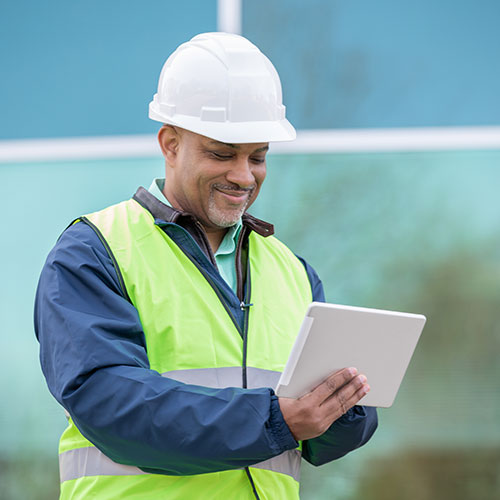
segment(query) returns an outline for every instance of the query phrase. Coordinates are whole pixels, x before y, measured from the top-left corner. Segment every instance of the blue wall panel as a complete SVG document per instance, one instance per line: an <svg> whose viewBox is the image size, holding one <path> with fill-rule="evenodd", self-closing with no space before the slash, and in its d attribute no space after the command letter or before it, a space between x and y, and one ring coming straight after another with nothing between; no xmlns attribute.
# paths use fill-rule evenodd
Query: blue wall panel
<svg viewBox="0 0 500 500"><path fill-rule="evenodd" d="M500 119L500 3L496 0L484 0L480 2L448 0L411 2L396 0L373 2L354 0L252 0L243 2L243 32L269 56L281 74L290 120L299 128L322 128L499 125Z"/></svg>
<svg viewBox="0 0 500 500"><path fill-rule="evenodd" d="M96 0L76 1L49 0L45 2L18 0L14 2L2 2L0 18L0 106L2 119L0 123L0 139L81 136L145 133L153 132L158 127L147 118L148 105L156 89L157 81L163 62L179 43L187 40L199 32L216 30L216 0L189 0L182 2L159 0L104 2Z"/></svg>

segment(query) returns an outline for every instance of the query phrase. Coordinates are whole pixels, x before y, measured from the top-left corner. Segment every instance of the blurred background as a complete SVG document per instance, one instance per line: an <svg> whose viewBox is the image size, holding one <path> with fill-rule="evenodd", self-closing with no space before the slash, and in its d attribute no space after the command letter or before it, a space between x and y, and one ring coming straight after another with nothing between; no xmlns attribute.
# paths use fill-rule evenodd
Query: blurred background
<svg viewBox="0 0 500 500"><path fill-rule="evenodd" d="M32 307L38 276L46 256L64 227L75 217L130 197L139 185L148 187L153 177L162 175L163 161L154 137L158 124L147 119L147 106L155 90L162 63L177 45L202 31L237 31L250 39L273 61L281 77L288 116L300 133L295 144L273 144L268 161L268 178L252 213L275 223L277 235L314 266L323 280L329 302L424 313L429 319L393 408L379 410L380 427L368 446L319 469L304 464L301 491L303 499L369 500L500 499L500 320L500 4L497 0L386 1L332 0L206 0L121 2L17 0L0 5L0 163L2 259L0 362L0 499L55 499L58 494L57 445L66 421L62 410L48 392L38 363L38 347L32 327Z"/></svg>

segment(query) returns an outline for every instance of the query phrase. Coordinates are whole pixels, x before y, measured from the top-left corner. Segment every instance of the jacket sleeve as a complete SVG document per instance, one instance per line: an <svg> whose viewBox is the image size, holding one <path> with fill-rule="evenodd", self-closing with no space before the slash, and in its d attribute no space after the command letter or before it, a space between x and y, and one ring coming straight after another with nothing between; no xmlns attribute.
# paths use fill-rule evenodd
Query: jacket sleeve
<svg viewBox="0 0 500 500"><path fill-rule="evenodd" d="M265 460L297 446L280 412L278 400L271 389L217 389L185 384L162 376L149 368L144 335L137 311L123 296L110 257L92 229L83 223L77 223L65 231L48 257L41 274L35 301L35 331L40 344L41 365L51 393L68 412L83 435L111 459L119 463L138 466L145 471L173 475L188 475L238 468Z"/></svg>
<svg viewBox="0 0 500 500"><path fill-rule="evenodd" d="M328 430L320 436L303 442L302 457L313 465L319 466L343 456L366 443L376 430L378 423L377 413L375 407L354 406L332 424ZM298 257L304 265L310 281L314 301L325 302L324 290L321 281L316 272L304 259Z"/></svg>

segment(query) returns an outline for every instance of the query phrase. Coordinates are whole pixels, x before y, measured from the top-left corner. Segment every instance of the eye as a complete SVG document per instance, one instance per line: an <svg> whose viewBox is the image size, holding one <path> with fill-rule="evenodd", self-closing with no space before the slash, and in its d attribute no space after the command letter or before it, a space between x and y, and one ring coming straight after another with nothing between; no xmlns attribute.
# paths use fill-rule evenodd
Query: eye
<svg viewBox="0 0 500 500"><path fill-rule="evenodd" d="M265 163L265 156L264 158L258 157L251 157L250 160L254 163L259 164L261 164Z"/></svg>
<svg viewBox="0 0 500 500"><path fill-rule="evenodd" d="M214 158L220 161L226 161L232 159L233 155L231 154L220 153L212 151L211 154Z"/></svg>

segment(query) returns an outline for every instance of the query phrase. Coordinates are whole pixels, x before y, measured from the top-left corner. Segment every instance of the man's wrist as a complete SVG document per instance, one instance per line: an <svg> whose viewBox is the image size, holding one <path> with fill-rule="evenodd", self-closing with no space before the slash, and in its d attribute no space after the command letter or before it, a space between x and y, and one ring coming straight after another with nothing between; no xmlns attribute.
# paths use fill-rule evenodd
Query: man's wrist
<svg viewBox="0 0 500 500"><path fill-rule="evenodd" d="M285 420L280 408L278 397L273 393L271 396L271 403L269 424L277 446L279 448L278 452L280 453L297 447L299 443L294 438Z"/></svg>

